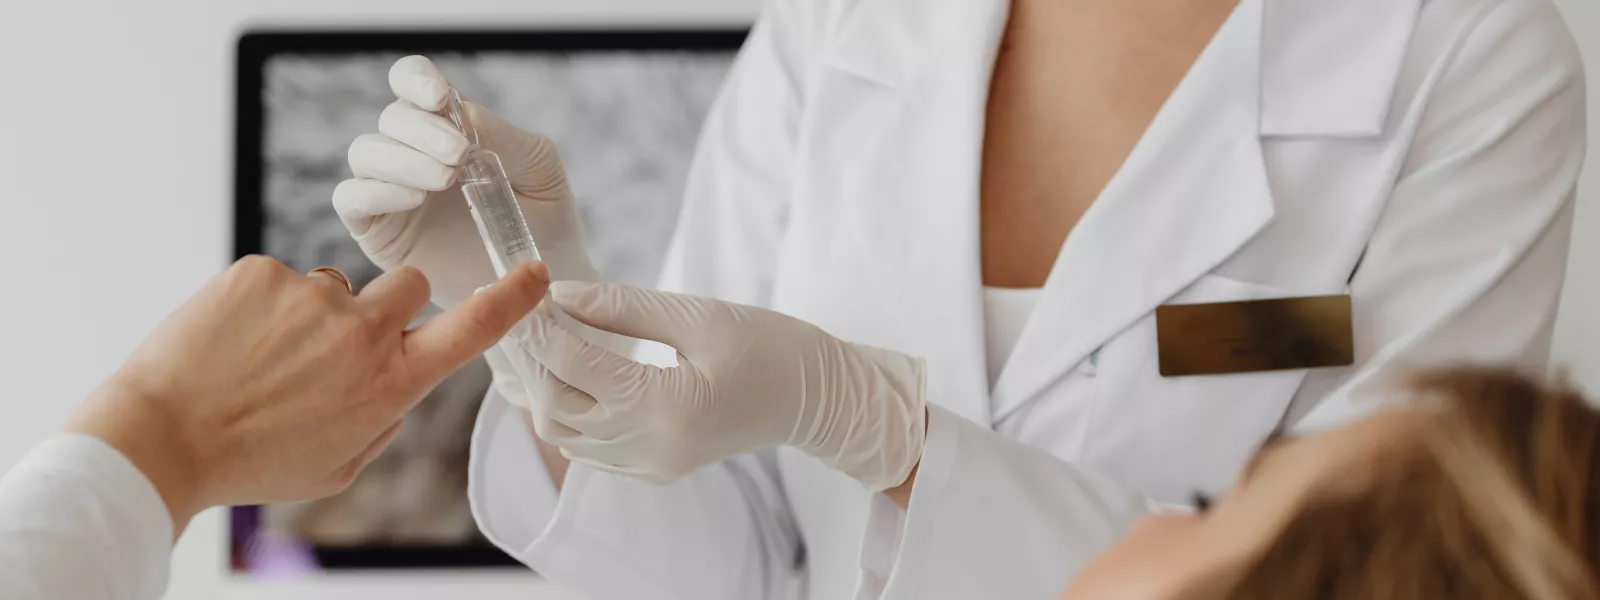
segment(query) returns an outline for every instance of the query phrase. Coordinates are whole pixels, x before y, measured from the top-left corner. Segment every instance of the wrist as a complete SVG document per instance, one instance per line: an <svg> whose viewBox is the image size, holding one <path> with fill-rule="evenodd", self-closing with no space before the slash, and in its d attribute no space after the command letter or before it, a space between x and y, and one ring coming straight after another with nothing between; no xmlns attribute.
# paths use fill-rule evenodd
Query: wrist
<svg viewBox="0 0 1600 600"><path fill-rule="evenodd" d="M157 491L172 517L175 540L195 514L207 507L203 499L203 490L193 456L187 449L177 428L157 398L115 382L109 382L93 393L68 421L64 429L69 432L89 435L100 439L127 458L145 477Z"/></svg>
<svg viewBox="0 0 1600 600"><path fill-rule="evenodd" d="M847 364L837 365L837 372L858 380L847 393L818 404L829 407L819 416L831 422L805 429L816 432L847 432L842 436L798 441L797 447L855 479L871 492L882 492L908 483L920 461L926 438L926 365L921 359L883 349L841 342L847 348L840 354ZM848 418L850 423L836 422Z"/></svg>
<svg viewBox="0 0 1600 600"><path fill-rule="evenodd" d="M903 510L909 510L911 496L913 492L917 473L920 462L914 466L909 474L902 483L894 487L884 490L883 494L889 498L896 505Z"/></svg>

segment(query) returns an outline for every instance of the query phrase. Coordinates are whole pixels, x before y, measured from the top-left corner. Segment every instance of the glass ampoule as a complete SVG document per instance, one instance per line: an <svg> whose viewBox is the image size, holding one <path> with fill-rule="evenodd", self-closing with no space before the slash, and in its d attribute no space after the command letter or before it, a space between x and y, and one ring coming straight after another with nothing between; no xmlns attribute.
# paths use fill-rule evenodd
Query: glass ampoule
<svg viewBox="0 0 1600 600"><path fill-rule="evenodd" d="M537 248L503 165L498 155L480 146L477 132L468 115L458 92L453 87L449 92L447 103L448 118L468 138L469 146L458 169L458 183L467 201L472 216L490 257L495 272L502 277L524 262L541 260Z"/></svg>

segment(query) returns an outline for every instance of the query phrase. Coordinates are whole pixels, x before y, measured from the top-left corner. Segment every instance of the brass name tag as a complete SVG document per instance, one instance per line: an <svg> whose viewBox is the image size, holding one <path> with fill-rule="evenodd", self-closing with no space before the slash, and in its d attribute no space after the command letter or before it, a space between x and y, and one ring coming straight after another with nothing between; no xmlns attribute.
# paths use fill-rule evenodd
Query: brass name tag
<svg viewBox="0 0 1600 600"><path fill-rule="evenodd" d="M1164 306L1156 308L1156 318L1160 375L1165 377L1221 374L1352 365L1354 358L1351 300L1348 294L1310 297Z"/></svg>

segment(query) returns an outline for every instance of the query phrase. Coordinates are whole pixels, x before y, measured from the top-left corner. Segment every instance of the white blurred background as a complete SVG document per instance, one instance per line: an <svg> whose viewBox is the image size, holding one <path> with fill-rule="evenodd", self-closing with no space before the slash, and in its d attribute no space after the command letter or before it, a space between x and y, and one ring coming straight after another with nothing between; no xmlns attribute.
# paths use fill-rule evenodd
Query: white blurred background
<svg viewBox="0 0 1600 600"><path fill-rule="evenodd" d="M741 25L749 23L762 0L183 0L0 0L0 315L0 472L56 427L87 392L108 375L151 327L228 261L230 255L233 45L238 29L255 25L324 27L490 25L527 28L560 25ZM552 600L572 598L523 575L384 574L295 583L253 583L228 577L222 514L214 511L196 521L176 553L170 599L322 598L402 600L428 598ZM1556 349L1559 362L1589 389L1600 391L1600 181L1600 4L1593 0L1554 0L1563 7L1588 57L1594 140Z"/></svg>
<svg viewBox="0 0 1600 600"><path fill-rule="evenodd" d="M761 0L394 0L357 2L334 0L0 0L0 290L0 313L8 316L0 335L0 472L63 421L79 400L111 372L151 327L231 259L233 48L238 31L250 27L349 28L363 26L544 28L568 24L590 26L748 26ZM366 600L379 599L565 600L573 598L515 570L454 574L424 572L347 575L298 583L259 583L228 576L224 515L214 510L195 521L177 551L168 598L176 600L277 598Z"/></svg>

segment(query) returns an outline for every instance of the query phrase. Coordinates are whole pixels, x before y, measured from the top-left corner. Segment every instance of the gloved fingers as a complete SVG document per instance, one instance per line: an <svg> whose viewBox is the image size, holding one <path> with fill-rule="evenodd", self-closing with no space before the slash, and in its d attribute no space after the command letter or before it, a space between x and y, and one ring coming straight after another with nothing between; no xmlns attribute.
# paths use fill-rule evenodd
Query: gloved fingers
<svg viewBox="0 0 1600 600"><path fill-rule="evenodd" d="M561 423L550 418L536 409L530 409L530 421L537 436L548 443L561 447L565 444L576 444L581 445L584 438L582 434Z"/></svg>
<svg viewBox="0 0 1600 600"><path fill-rule="evenodd" d="M633 479L646 480L665 484L667 479L653 476L651 471L626 459L628 453L614 443L586 437L560 423L534 414L532 420L535 434L547 443L556 446L566 460L603 472Z"/></svg>
<svg viewBox="0 0 1600 600"><path fill-rule="evenodd" d="M581 444L584 434L552 417L552 405L541 381L543 370L537 363L528 358L526 353L507 340L502 340L493 351L485 353L486 358L493 354L500 354L505 364L511 366L523 385L521 395L526 404L517 404L528 411L536 435L542 440L559 446L564 443Z"/></svg>
<svg viewBox="0 0 1600 600"><path fill-rule="evenodd" d="M518 128L476 103L464 102L464 107L482 146L500 155L517 193L536 200L553 201L568 199L570 193L563 166L554 143L545 136ZM429 58L414 55L401 58L390 68L390 87L399 99L424 113L436 113L446 108L450 83ZM419 140L383 131L396 139L409 144L447 164L458 164L460 155L450 143ZM434 114L439 119L455 131L447 118ZM417 130L418 134L426 137L425 131Z"/></svg>
<svg viewBox="0 0 1600 600"><path fill-rule="evenodd" d="M541 439L561 449L562 455L570 460L601 469L627 468L632 463L624 449L620 448L613 442L598 440L582 435L560 423L549 419L543 419L535 415L535 431Z"/></svg>
<svg viewBox="0 0 1600 600"><path fill-rule="evenodd" d="M574 452L564 447L560 447L561 455L572 463L581 464L595 470L610 474L622 474L636 470L637 467L631 469L611 464L607 462L594 459L579 453Z"/></svg>
<svg viewBox="0 0 1600 600"><path fill-rule="evenodd" d="M676 294L647 290L627 285L569 280L558 282L551 287L552 298L573 318L591 327L630 337L655 341L692 354L707 336L706 326L713 322L715 313L724 308L722 302Z"/></svg>
<svg viewBox="0 0 1600 600"><path fill-rule="evenodd" d="M534 363L533 397L538 410L551 419L589 438L601 441L609 441L617 437L626 427L614 419L607 419L608 411L596 401L594 397L562 381L541 364Z"/></svg>
<svg viewBox="0 0 1600 600"><path fill-rule="evenodd" d="M528 327L513 329L513 335L526 335L521 344L524 350L530 354L552 374L569 385L590 395L600 404L625 401L634 395L648 394L660 385L660 369L638 363L604 349L583 339L562 323L571 319L548 302L543 302L524 323Z"/></svg>
<svg viewBox="0 0 1600 600"><path fill-rule="evenodd" d="M424 56L414 55L401 58L393 64L389 73L389 81L391 89L398 98L405 100L427 111L437 111L444 108L450 87L449 82L431 60Z"/></svg>
<svg viewBox="0 0 1600 600"><path fill-rule="evenodd" d="M551 372L520 346L516 338L526 338L529 327L526 321L536 317L529 316L516 326L510 334L484 355L496 377L496 383L515 387L516 398L507 397L513 403L562 425L581 435L601 440L611 440L627 428L620 420L609 418L610 412L603 407L589 394L569 385Z"/></svg>
<svg viewBox="0 0 1600 600"><path fill-rule="evenodd" d="M470 142L448 119L438 114L426 111L403 99L390 104L381 114L379 120L379 133L414 149L443 164L450 166L460 166Z"/></svg>
<svg viewBox="0 0 1600 600"><path fill-rule="evenodd" d="M562 455L570 461L607 473L659 485L665 485L682 477L688 470L674 471L652 463L653 453L648 453L633 434L622 439L614 440L598 440L585 436L561 438L557 440L545 439L561 450Z"/></svg>
<svg viewBox="0 0 1600 600"><path fill-rule="evenodd" d="M365 234L371 227L375 217L413 210L421 206L427 197L427 191L372 179L347 179L337 185L332 196L332 203L337 214L352 234L358 236Z"/></svg>
<svg viewBox="0 0 1600 600"><path fill-rule="evenodd" d="M355 139L349 150L349 162L355 177L379 180L407 187L431 191L442 191L450 188L456 181L456 169L440 162L417 150L387 136L378 134L365 134Z"/></svg>

